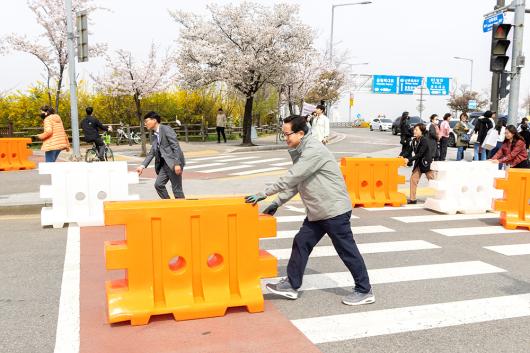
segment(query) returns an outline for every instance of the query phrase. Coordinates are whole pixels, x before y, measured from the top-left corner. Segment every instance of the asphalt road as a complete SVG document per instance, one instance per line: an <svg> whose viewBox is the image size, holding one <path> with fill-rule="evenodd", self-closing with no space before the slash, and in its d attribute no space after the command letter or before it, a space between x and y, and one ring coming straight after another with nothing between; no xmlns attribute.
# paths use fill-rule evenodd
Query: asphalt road
<svg viewBox="0 0 530 353"><path fill-rule="evenodd" d="M529 352L530 302L526 296L530 291L530 255L505 255L486 247L512 244L516 250L530 243L530 232L504 233L491 214L483 218L439 220L436 213L416 207L397 210L371 211L360 208L355 209L352 224L355 240L359 243L372 279L377 302L369 306L349 307L341 304L340 298L351 290L351 284L343 281L349 277L329 275L346 271L338 256L333 256L330 239L324 238L308 264L306 281L316 287L303 291L298 301L289 301L266 294L265 298L271 302L325 352ZM65 253L66 229L41 228L38 215L2 215L0 232L0 313L0 350L11 353L53 352ZM187 195L242 195L258 191L284 173L288 165L271 166L288 162L286 150L234 154L223 159L257 157L261 161L276 159L268 162L253 163L251 168L244 167L244 162L256 160L251 158L225 162L197 161L188 165L222 163L216 166L198 167L185 178L184 188ZM399 137L385 132L370 132L366 129L338 129L344 139L328 147L338 159L345 155L368 156L395 156L399 151ZM292 239L286 231L296 231L302 222L278 222L279 239L261 240L262 247L280 253L279 272L284 275ZM145 178L140 184L131 186L131 193L139 193L142 199L156 198L151 179ZM279 211L278 217L302 215L300 202L296 200ZM17 192L35 192L39 188L17 185L17 178L8 181ZM198 173L207 168L221 168L237 165L242 168L209 173ZM265 172L230 175L253 169L279 168ZM413 218L398 217L435 216L415 222ZM408 176L410 169L403 167L402 174ZM3 194L9 187L0 182ZM454 150L450 149L449 158L454 158Z"/></svg>

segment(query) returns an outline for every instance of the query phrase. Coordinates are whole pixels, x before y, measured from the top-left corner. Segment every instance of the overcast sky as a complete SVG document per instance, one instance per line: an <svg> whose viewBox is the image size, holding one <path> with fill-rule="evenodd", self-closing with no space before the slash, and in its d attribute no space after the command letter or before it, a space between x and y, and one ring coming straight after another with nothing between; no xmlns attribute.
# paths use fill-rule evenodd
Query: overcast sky
<svg viewBox="0 0 530 353"><path fill-rule="evenodd" d="M454 60L454 55L474 59L473 88L479 91L489 91L491 82L489 63L491 33L482 33L483 15L492 10L496 0L399 0L373 0L372 4L336 8L334 40L336 50L346 50L350 52L352 64L366 62L370 64L352 67L354 72L362 74L375 74L452 77L460 84L470 84L470 65L468 61ZM172 8L204 13L206 4L212 1L157 0L141 1L111 0L100 0L98 4L111 11L99 11L93 15L90 42L107 42L110 49L127 49L139 56L145 56L152 41L163 46L174 46L179 29L167 12ZM23 90L37 80L42 79L43 67L36 59L26 54L12 53L0 59L1 76L0 91ZM357 93L352 116L360 115L368 120L380 113L393 118L406 109L417 116L418 96L389 95ZM331 5L349 1L312 0L287 2L300 4L300 15L304 22L312 26L318 35L316 46L323 49L329 41L331 17ZM5 5L0 13L0 36L13 32L37 36L43 31L36 23L24 0L17 0ZM442 114L447 111L447 97L426 96L424 118L432 113ZM81 78L88 78L88 72L98 73L104 70L102 59L91 59L90 62L77 65L77 71ZM338 111L335 116L347 121L348 103L346 98L336 105ZM523 69L521 100L529 91L528 69ZM530 24L525 27L525 56L530 44ZM511 22L514 16L508 13L505 22ZM259 3L272 4L280 1L268 0ZM217 0L218 4L233 2Z"/></svg>

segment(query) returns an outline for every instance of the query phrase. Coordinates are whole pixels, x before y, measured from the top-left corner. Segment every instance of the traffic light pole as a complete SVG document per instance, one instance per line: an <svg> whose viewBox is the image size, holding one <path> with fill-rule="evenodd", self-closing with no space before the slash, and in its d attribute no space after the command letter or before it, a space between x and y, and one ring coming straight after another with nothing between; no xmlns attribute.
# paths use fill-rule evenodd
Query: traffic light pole
<svg viewBox="0 0 530 353"><path fill-rule="evenodd" d="M491 111L498 112L499 90L500 77L500 73L496 72L492 72L491 95L491 100L490 98L491 103L490 108ZM496 3L495 9L506 6L505 5L505 0L497 0L497 5ZM495 34L493 30L492 33L492 42L495 38Z"/></svg>
<svg viewBox="0 0 530 353"><path fill-rule="evenodd" d="M511 72L508 118L508 125L516 125L518 121L519 102L519 98L521 74L521 70L524 65L524 57L522 48L523 44L525 8L525 0L514 0L513 4L515 8L513 41L511 63Z"/></svg>

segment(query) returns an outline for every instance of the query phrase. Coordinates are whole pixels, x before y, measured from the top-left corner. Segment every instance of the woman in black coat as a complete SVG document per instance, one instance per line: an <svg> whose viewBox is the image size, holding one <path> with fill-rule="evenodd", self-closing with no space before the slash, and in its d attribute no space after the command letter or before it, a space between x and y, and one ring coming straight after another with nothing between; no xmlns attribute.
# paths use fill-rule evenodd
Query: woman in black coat
<svg viewBox="0 0 530 353"><path fill-rule="evenodd" d="M400 141L402 148L400 155L405 158L409 158L412 153L410 144L412 135L409 125L410 118L408 112L403 112L400 121L400 133L401 137Z"/></svg>
<svg viewBox="0 0 530 353"><path fill-rule="evenodd" d="M416 192L419 181L422 174L425 174L428 180L434 179L435 173L430 169L433 154L432 145L430 138L426 136L426 127L424 123L415 124L414 131L414 139L412 144L414 153L414 156L409 158L409 163L414 162L412 174L410 178L410 198L407 203L410 204L417 204Z"/></svg>

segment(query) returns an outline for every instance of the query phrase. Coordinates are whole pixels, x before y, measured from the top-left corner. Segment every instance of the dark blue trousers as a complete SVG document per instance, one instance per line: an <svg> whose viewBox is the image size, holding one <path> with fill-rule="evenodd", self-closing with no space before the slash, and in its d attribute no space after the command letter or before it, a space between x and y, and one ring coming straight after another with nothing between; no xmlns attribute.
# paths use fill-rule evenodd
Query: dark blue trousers
<svg viewBox="0 0 530 353"><path fill-rule="evenodd" d="M352 275L355 282L355 290L362 293L366 293L370 291L371 287L365 263L353 238L350 222L351 212L351 211L329 219L311 222L306 218L301 228L295 237L293 241L292 251L287 268L287 273L291 286L296 289L300 288L302 284L302 280L309 256L313 249L326 233L331 238L333 245L339 256L346 266Z"/></svg>

